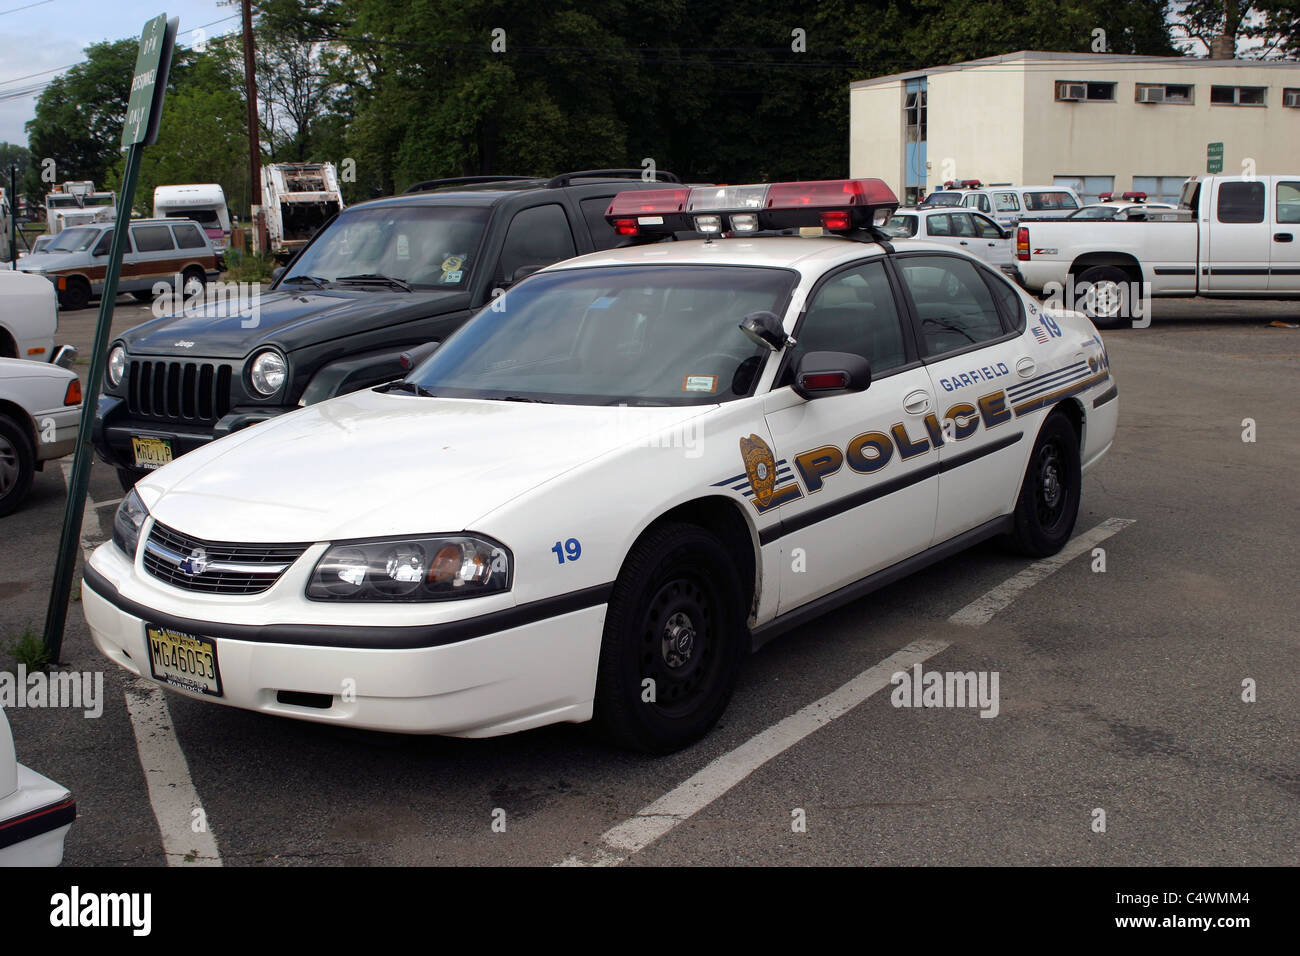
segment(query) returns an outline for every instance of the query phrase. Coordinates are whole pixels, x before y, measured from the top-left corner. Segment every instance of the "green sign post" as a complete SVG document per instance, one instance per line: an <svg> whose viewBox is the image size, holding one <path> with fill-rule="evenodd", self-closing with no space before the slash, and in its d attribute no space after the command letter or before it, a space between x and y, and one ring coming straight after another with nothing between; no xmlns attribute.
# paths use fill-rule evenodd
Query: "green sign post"
<svg viewBox="0 0 1300 956"><path fill-rule="evenodd" d="M178 26L178 18L167 19L165 12L145 23L141 36L121 141L128 154L116 214L117 227L113 233L92 350L59 547L43 637L49 661L57 662L60 654L93 453L91 437L95 411L105 369L113 313L129 221L137 182L142 148L155 142Z"/></svg>
<svg viewBox="0 0 1300 956"><path fill-rule="evenodd" d="M1207 160L1206 169L1208 174L1222 173L1223 169L1224 145L1221 141L1214 143L1209 143L1207 149Z"/></svg>

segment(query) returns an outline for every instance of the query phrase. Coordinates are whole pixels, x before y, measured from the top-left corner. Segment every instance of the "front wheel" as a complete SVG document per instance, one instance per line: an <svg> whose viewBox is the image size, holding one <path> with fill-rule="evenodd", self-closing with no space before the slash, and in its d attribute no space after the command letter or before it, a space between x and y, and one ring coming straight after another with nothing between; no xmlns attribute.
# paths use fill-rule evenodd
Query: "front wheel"
<svg viewBox="0 0 1300 956"><path fill-rule="evenodd" d="M89 303L91 296L91 288L88 282L82 278L74 276L66 280L65 288L58 293L59 303L62 308L70 311L85 308Z"/></svg>
<svg viewBox="0 0 1300 956"><path fill-rule="evenodd" d="M1081 468L1078 435L1067 417L1059 411L1051 413L1040 431L1026 470L1014 515L1014 526L1010 537L1017 550L1030 557L1041 558L1058 553L1070 538L1077 519L1081 493Z"/></svg>
<svg viewBox="0 0 1300 956"><path fill-rule="evenodd" d="M34 468L34 454L29 437L20 424L8 417L0 415L0 516L8 515L17 509L32 483Z"/></svg>
<svg viewBox="0 0 1300 956"><path fill-rule="evenodd" d="M671 753L703 737L722 715L734 690L748 647L744 590L733 560L716 537L698 526L674 523L654 528L632 548L616 581L608 608L598 668L595 707L596 723L616 744L652 753Z"/></svg>

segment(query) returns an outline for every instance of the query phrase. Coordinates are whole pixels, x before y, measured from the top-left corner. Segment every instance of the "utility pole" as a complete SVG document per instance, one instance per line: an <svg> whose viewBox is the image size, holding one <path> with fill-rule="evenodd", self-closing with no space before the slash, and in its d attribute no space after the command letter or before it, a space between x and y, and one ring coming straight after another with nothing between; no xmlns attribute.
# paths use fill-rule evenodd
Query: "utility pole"
<svg viewBox="0 0 1300 956"><path fill-rule="evenodd" d="M254 45L250 0L241 0L243 27L243 45L248 119L250 194L252 233L252 252L259 253L265 249L264 216L261 208L260 163L260 151Z"/></svg>
<svg viewBox="0 0 1300 956"><path fill-rule="evenodd" d="M10 174L9 216L10 220L10 257L15 269L18 256L17 233L18 212L17 171L16 163L11 163Z"/></svg>

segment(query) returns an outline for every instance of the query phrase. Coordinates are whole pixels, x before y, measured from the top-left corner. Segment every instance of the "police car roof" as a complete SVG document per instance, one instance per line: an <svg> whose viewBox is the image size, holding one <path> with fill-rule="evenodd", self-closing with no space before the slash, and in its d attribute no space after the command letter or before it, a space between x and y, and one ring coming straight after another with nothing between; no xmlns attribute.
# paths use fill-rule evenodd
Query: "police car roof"
<svg viewBox="0 0 1300 956"><path fill-rule="evenodd" d="M547 271L613 265L696 265L759 266L792 268L807 274L820 274L841 264L881 254L885 251L881 244L837 237L755 237L663 242L600 251L560 262L548 267ZM933 251L951 254L954 248L937 243L906 240L907 251Z"/></svg>

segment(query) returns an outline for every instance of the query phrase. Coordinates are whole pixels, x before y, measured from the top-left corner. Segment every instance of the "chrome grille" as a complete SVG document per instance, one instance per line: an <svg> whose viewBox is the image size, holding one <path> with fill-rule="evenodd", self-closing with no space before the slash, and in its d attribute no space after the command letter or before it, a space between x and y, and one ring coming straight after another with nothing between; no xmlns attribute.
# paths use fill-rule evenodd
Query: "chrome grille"
<svg viewBox="0 0 1300 956"><path fill-rule="evenodd" d="M268 590L306 549L306 544L265 545L207 541L190 537L156 521L145 544L143 564L149 574L175 587L192 591L225 594L256 594Z"/></svg>
<svg viewBox="0 0 1300 956"><path fill-rule="evenodd" d="M134 360L129 363L127 387L127 402L130 413L134 416L177 422L214 423L229 412L232 371L231 366L189 361Z"/></svg>

